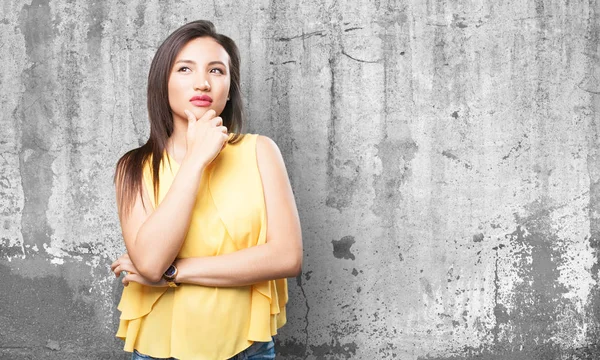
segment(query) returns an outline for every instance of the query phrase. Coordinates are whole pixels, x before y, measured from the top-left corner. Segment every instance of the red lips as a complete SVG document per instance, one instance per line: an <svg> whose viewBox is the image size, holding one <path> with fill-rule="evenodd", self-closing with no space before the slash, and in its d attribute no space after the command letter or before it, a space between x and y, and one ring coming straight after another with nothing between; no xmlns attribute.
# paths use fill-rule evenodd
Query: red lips
<svg viewBox="0 0 600 360"><path fill-rule="evenodd" d="M203 107L207 107L211 105L213 100L210 96L206 95L196 95L191 98L190 101L194 106Z"/></svg>

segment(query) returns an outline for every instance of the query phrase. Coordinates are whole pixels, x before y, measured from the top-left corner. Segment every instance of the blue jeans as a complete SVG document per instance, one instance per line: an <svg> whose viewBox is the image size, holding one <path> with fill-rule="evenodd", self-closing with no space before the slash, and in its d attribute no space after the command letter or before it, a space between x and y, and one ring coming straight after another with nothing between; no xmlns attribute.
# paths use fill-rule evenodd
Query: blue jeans
<svg viewBox="0 0 600 360"><path fill-rule="evenodd" d="M229 360L268 360L275 359L275 352L274 341L272 340L268 342L255 342L249 347L245 350L237 354ZM177 360L174 358L157 358L146 355L140 353L135 349L132 355L131 360L147 360L151 359L160 360Z"/></svg>

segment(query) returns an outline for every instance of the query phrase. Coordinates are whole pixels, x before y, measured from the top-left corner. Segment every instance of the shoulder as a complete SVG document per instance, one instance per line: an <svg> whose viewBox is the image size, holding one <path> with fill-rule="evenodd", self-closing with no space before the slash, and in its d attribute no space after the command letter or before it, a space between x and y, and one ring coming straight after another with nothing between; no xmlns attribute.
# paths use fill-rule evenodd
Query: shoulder
<svg viewBox="0 0 600 360"><path fill-rule="evenodd" d="M256 154L257 158L265 157L277 156L281 157L281 153L276 143L270 138L266 136L257 134L244 134L242 138L238 141L232 144L228 144L226 148L235 149L239 149L239 151L233 151L237 152L241 151L243 153L248 154L254 150Z"/></svg>
<svg viewBox="0 0 600 360"><path fill-rule="evenodd" d="M256 135L256 156L258 167L262 175L273 173L286 173L283 157L279 148L275 142L269 137L261 135Z"/></svg>
<svg viewBox="0 0 600 360"><path fill-rule="evenodd" d="M239 164L240 160L245 163L256 163L261 171L274 166L279 167L283 166L283 158L280 150L276 143L270 138L266 136L257 134L244 134L243 138L233 144L228 144L224 151L229 155L223 155L228 159L238 159L233 162ZM221 159L221 161L233 161L229 160Z"/></svg>
<svg viewBox="0 0 600 360"><path fill-rule="evenodd" d="M256 139L256 150L257 160L260 161L262 157L273 160L273 158L281 158L282 156L279 148L275 142L270 138L266 136L262 135L255 135Z"/></svg>
<svg viewBox="0 0 600 360"><path fill-rule="evenodd" d="M277 145L272 139L266 136L262 135L255 135L256 139L256 143L257 151L260 150L264 152L275 152L280 153L279 147Z"/></svg>

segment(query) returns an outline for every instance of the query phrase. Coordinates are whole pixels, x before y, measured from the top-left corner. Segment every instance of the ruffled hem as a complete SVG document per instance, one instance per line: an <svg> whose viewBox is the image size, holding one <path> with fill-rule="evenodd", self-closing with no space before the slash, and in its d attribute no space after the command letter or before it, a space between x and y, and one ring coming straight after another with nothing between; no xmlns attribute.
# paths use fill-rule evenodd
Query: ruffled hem
<svg viewBox="0 0 600 360"><path fill-rule="evenodd" d="M125 351L132 352L140 329L142 318L148 314L152 309L157 300L169 289L165 287L150 287L132 282L126 287L124 287L121 299L117 308L121 311L119 326L116 336L125 341L124 348Z"/></svg>
<svg viewBox="0 0 600 360"><path fill-rule="evenodd" d="M252 301L250 319L250 325L248 335L248 340L255 341L269 341L271 337L277 334L277 330L285 324L287 320L286 316L287 290L287 281L284 279L267 281L253 285L252 294Z"/></svg>
<svg viewBox="0 0 600 360"><path fill-rule="evenodd" d="M120 320L131 320L139 318L149 313L156 302L168 289L168 287L152 287L146 286L133 282L132 282L126 287L124 287L120 302L117 308L121 311Z"/></svg>
<svg viewBox="0 0 600 360"><path fill-rule="evenodd" d="M117 331L116 337L124 341L124 346L123 350L129 352L133 352L136 339L139 332L141 321L141 317L140 319L130 320L120 320L119 327Z"/></svg>
<svg viewBox="0 0 600 360"><path fill-rule="evenodd" d="M251 342L258 341L269 341L287 321L286 307L287 299L287 279L267 281L252 286L249 325L246 340ZM135 283L131 283L124 290L118 309L122 312L116 337L124 341L124 350L131 353L136 345L142 324L145 318L168 288L158 288L148 287Z"/></svg>

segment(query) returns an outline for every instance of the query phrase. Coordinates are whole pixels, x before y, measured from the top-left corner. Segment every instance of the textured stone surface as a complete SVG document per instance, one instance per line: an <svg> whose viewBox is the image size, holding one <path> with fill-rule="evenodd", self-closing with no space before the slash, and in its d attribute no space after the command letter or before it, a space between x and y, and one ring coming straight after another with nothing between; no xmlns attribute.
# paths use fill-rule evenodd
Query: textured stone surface
<svg viewBox="0 0 600 360"><path fill-rule="evenodd" d="M124 250L114 202L112 173L119 155L145 141L148 134L145 101L147 71L157 45L174 29L192 19L209 19L238 42L242 56L242 77L251 131L271 136L282 149L295 192L303 226L305 252L303 274L290 282L289 324L277 336L279 354L285 359L594 359L600 357L600 262L600 5L597 1L575 2L533 0L472 2L436 1L259 1L255 2L129 1L4 0L0 6L0 129L0 358L127 359L114 335L118 320L116 305L122 288L109 272L109 263Z"/></svg>

